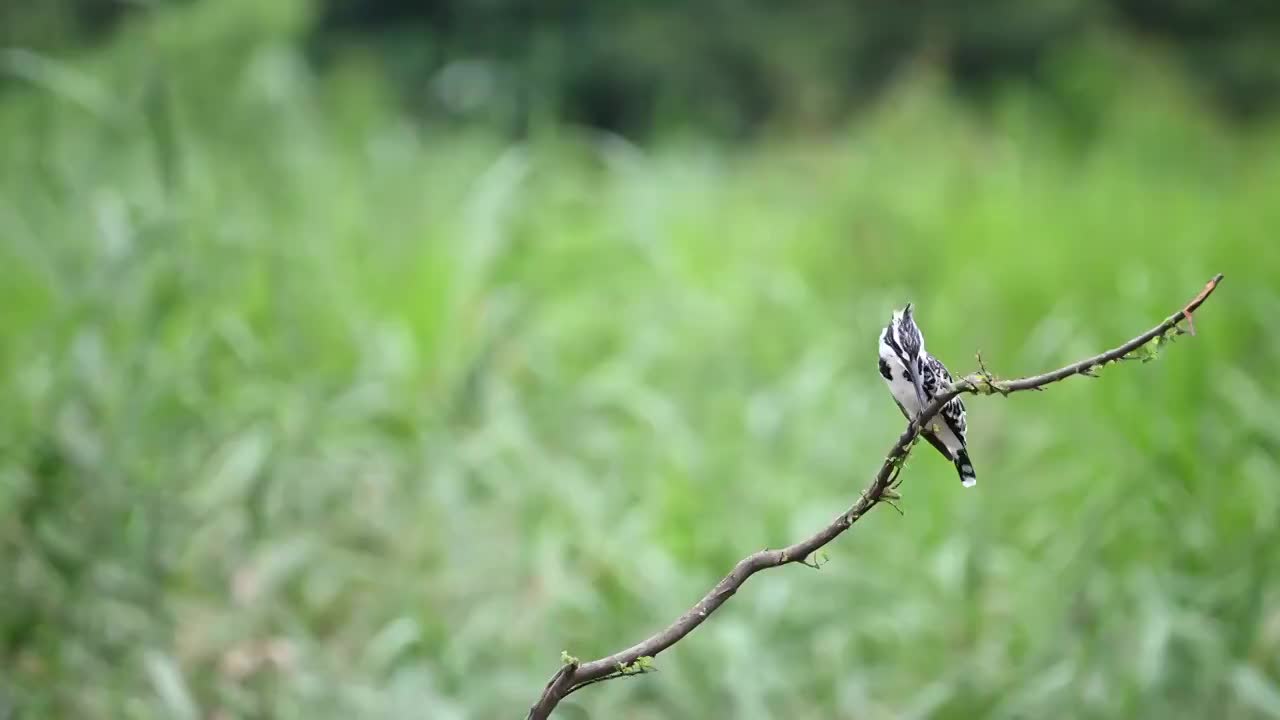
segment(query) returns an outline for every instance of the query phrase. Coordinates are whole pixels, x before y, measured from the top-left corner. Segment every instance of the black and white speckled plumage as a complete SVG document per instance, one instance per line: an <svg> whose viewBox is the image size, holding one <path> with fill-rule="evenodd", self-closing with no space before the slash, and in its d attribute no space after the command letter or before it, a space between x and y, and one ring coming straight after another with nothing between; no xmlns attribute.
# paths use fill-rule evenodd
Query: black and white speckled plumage
<svg viewBox="0 0 1280 720"><path fill-rule="evenodd" d="M888 385L896 403L907 419L913 419L923 409L914 374L919 373L919 389L924 395L923 402L927 403L954 380L944 365L925 350L923 337L912 315L911 304L902 311L895 312L892 320L881 332L879 370ZM976 476L967 452L967 427L965 406L960 398L956 397L947 403L922 434L926 441L954 464L964 486L968 487L976 483Z"/></svg>
<svg viewBox="0 0 1280 720"><path fill-rule="evenodd" d="M922 379L925 391L930 400L951 385L953 381L951 374L941 362L927 352L924 356ZM950 428L962 442L966 442L966 409L961 398L957 396L945 404L939 414L944 418Z"/></svg>

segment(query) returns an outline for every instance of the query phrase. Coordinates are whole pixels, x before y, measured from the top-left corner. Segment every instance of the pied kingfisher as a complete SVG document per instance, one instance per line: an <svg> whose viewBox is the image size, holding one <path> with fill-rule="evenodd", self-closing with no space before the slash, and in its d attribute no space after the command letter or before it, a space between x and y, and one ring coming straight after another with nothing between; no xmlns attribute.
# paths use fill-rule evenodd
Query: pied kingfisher
<svg viewBox="0 0 1280 720"><path fill-rule="evenodd" d="M912 315L912 306L909 302L903 310L894 312L890 322L881 333L879 341L879 371L887 383L896 403L908 420L914 420L935 396L951 384L952 378L945 366L926 351L923 337ZM965 406L958 396L948 402L920 434L946 458L954 463L964 487L976 485L976 475L967 452Z"/></svg>

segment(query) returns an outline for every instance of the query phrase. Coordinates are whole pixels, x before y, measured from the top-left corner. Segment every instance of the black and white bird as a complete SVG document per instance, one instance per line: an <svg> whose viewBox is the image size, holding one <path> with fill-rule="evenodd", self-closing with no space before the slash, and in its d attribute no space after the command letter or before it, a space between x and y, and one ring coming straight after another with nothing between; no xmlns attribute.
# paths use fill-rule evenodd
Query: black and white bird
<svg viewBox="0 0 1280 720"><path fill-rule="evenodd" d="M890 322L881 333L879 343L879 371L887 383L895 402L908 420L914 420L929 403L952 383L952 377L944 365L926 351L923 337L912 314L912 306L909 302L903 310L894 312ZM964 487L976 485L976 476L967 451L965 406L958 395L945 404L921 435L946 458L954 463Z"/></svg>

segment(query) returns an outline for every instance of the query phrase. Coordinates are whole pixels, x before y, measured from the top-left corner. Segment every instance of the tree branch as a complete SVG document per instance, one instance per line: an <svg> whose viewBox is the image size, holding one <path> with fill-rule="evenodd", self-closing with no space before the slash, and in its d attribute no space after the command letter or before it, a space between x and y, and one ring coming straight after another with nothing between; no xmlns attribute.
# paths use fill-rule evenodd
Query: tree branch
<svg viewBox="0 0 1280 720"><path fill-rule="evenodd" d="M1133 353L1155 340L1158 346L1167 339L1170 332L1182 333L1179 323L1186 321L1191 328L1191 316L1211 294L1224 276L1218 273L1189 303L1156 326L1113 349L1043 374L1012 380L998 380L984 369L961 378L939 395L910 423L890 449L873 480L850 508L839 515L827 526L808 538L782 549L759 551L743 559L700 600L666 628L639 643L606 657L580 664L574 658L563 665L547 684L540 698L529 710L526 720L545 720L565 696L584 686L608 679L636 674L624 669L648 665L640 658L652 658L684 638L727 601L753 575L762 570L794 563L805 563L809 556L832 541L878 504L894 499L897 495L891 488L921 429L930 422L947 402L961 394L1003 394L1039 389L1075 375L1092 375L1095 369L1116 361L1135 358Z"/></svg>

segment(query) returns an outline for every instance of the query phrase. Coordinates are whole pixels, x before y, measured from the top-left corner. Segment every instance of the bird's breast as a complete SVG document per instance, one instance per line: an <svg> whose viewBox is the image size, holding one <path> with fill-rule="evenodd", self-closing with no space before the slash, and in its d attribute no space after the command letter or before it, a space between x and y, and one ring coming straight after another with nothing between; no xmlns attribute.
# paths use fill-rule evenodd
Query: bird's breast
<svg viewBox="0 0 1280 720"><path fill-rule="evenodd" d="M881 373L889 387L894 398L910 413L918 413L920 409L919 399L916 393L914 384L906 367L891 349L882 347L880 355Z"/></svg>

